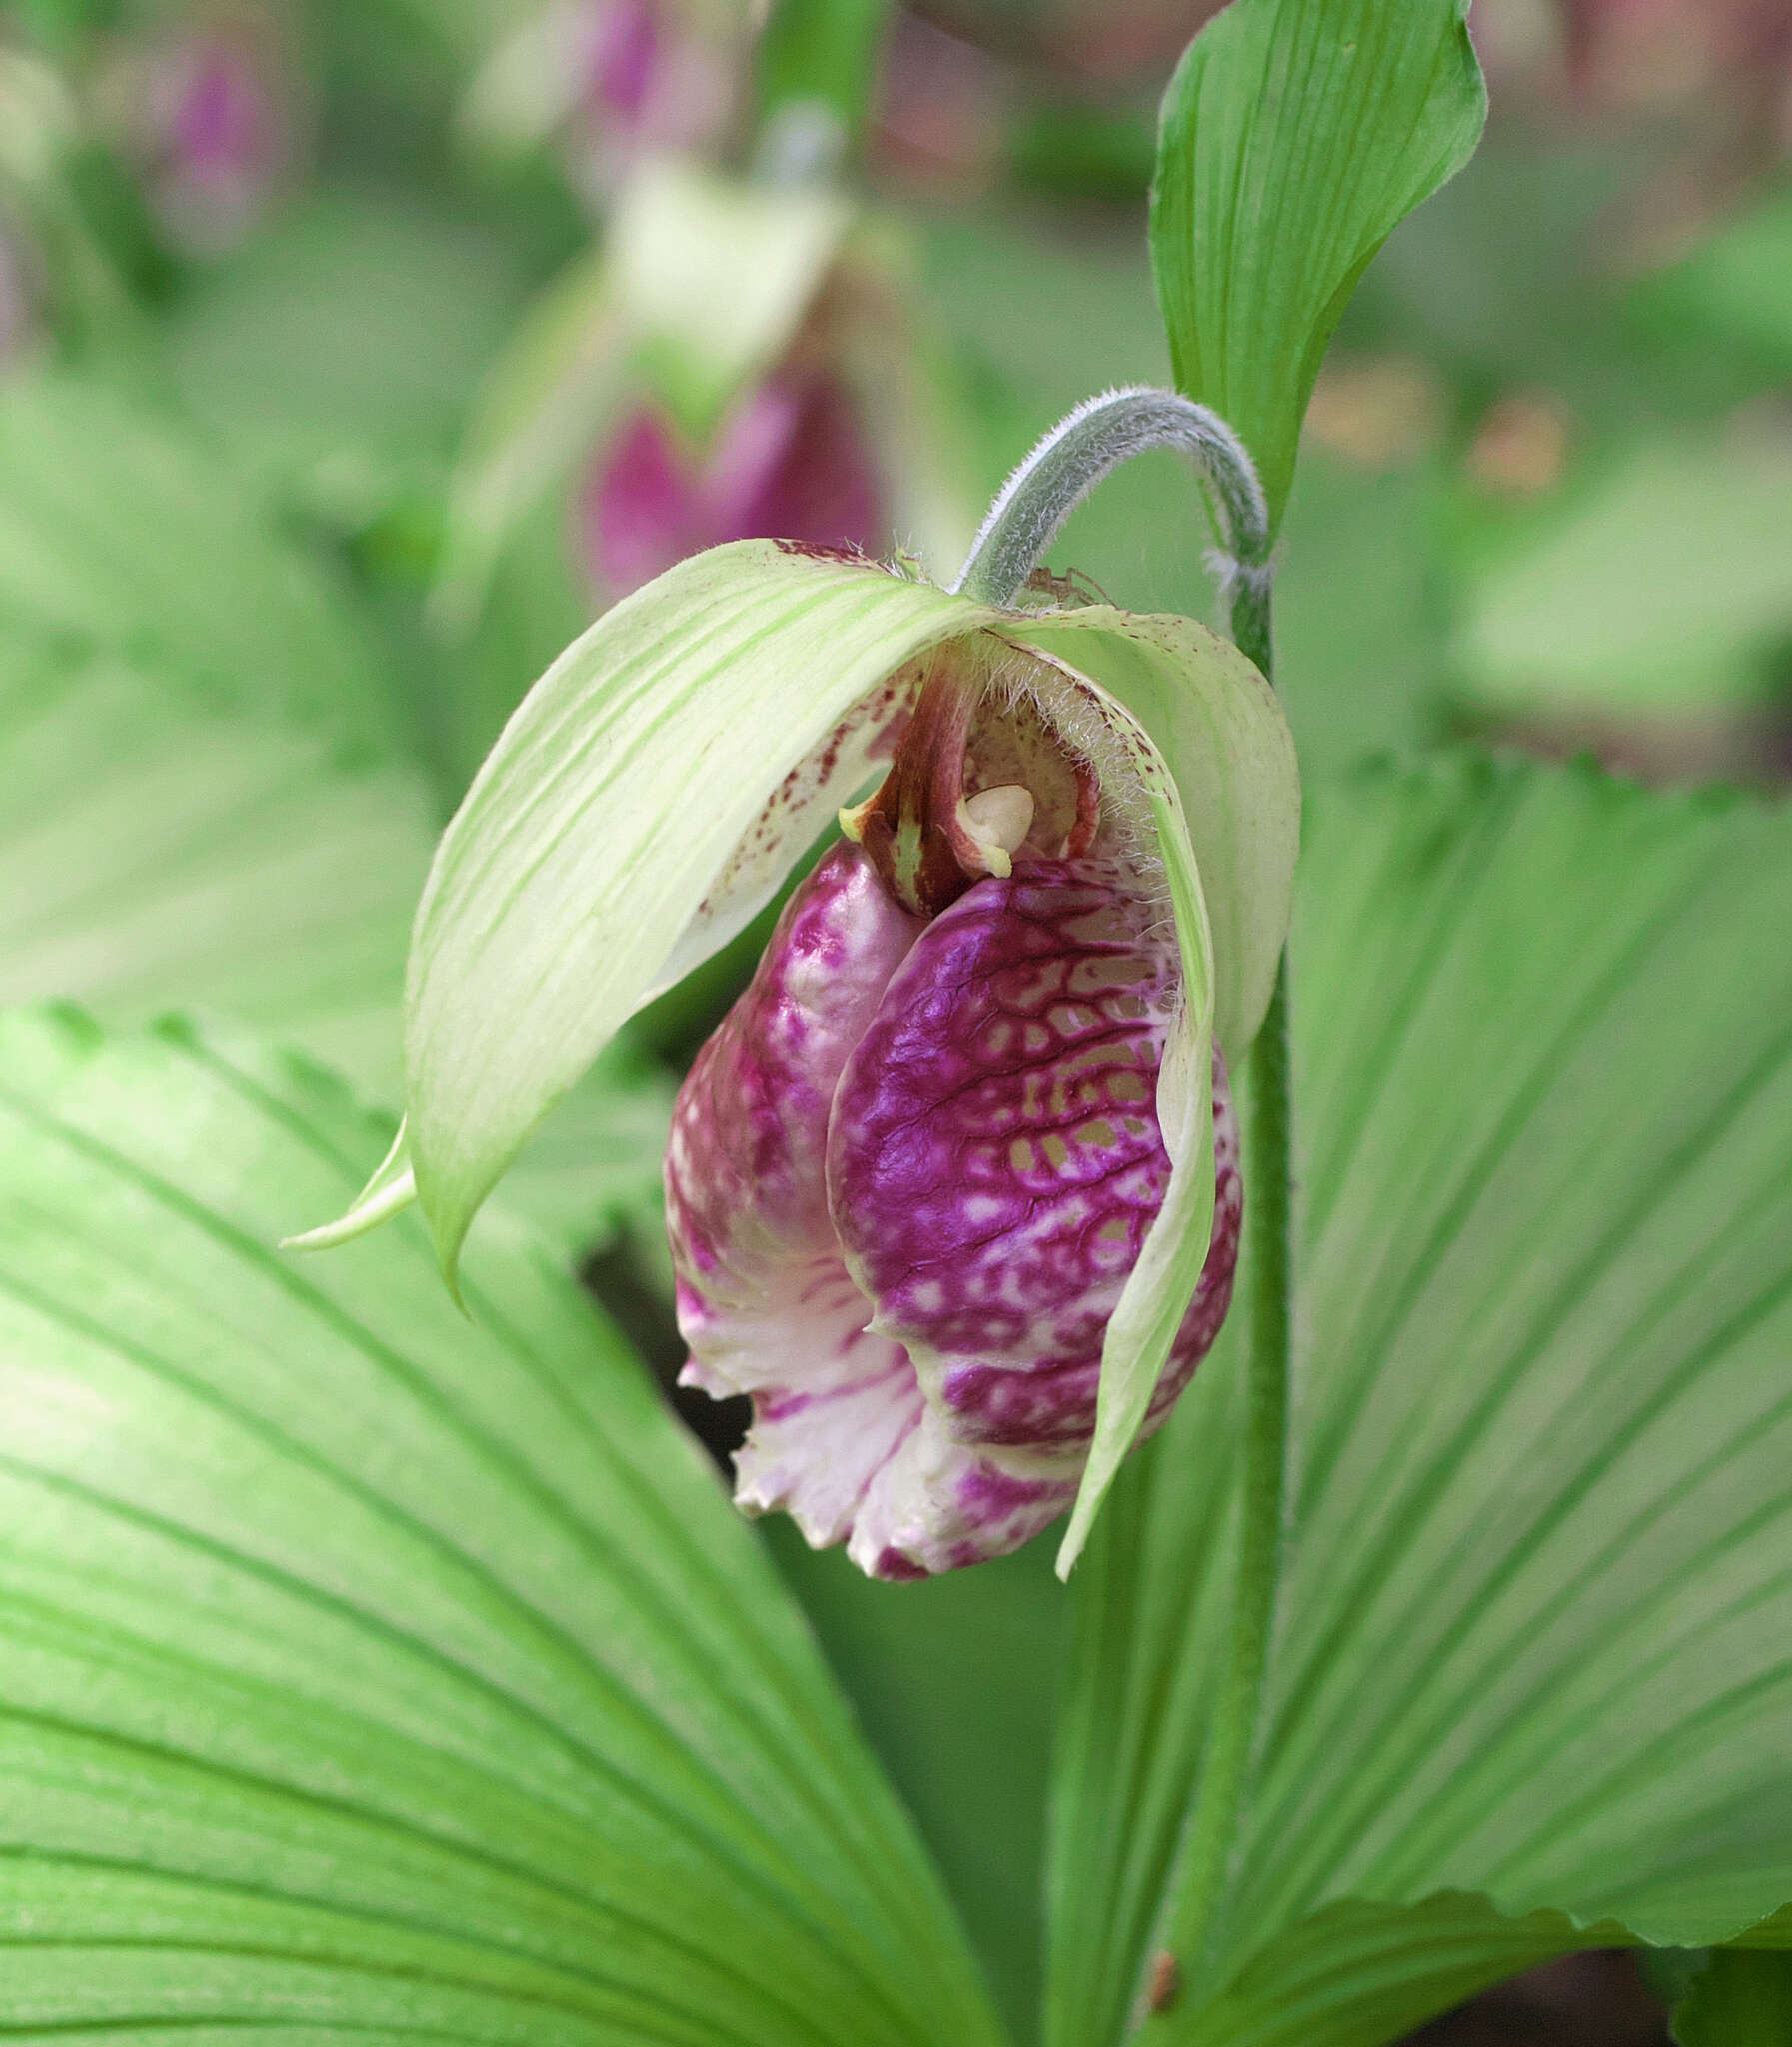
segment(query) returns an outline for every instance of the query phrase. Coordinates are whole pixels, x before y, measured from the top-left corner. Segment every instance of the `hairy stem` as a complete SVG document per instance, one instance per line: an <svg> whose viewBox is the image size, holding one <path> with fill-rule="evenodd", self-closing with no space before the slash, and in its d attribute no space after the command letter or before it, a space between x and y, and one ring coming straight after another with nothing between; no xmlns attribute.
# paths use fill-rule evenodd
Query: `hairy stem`
<svg viewBox="0 0 1792 2047"><path fill-rule="evenodd" d="M1250 457L1228 425L1210 410L1176 394L1147 387L1129 387L1086 400L1049 432L1013 472L989 510L953 588L962 594L997 605L1009 604L1039 564L1070 513L1095 487L1123 463L1151 449L1170 448L1190 459L1201 478L1223 544L1211 560L1232 613L1234 638L1255 660L1268 655L1269 538L1267 508Z"/></svg>

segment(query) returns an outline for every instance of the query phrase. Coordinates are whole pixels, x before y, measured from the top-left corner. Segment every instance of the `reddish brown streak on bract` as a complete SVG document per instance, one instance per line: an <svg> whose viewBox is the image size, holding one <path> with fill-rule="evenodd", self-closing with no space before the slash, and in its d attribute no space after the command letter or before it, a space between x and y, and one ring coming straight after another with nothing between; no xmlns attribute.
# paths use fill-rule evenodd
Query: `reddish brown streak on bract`
<svg viewBox="0 0 1792 2047"><path fill-rule="evenodd" d="M780 539L774 543L780 552L790 556L833 561L872 568L878 567L861 549L855 547Z"/></svg>

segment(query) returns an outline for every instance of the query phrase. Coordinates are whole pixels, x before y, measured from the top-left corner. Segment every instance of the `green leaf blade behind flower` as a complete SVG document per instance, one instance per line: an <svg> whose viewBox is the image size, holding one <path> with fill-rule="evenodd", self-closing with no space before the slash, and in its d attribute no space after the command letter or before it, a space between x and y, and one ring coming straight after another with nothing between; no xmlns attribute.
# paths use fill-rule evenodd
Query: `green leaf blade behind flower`
<svg viewBox="0 0 1792 2047"><path fill-rule="evenodd" d="M353 717L297 720L275 706L219 705L215 692L111 656L69 657L55 642L15 632L0 654L0 1002L76 998L112 1023L133 1025L176 1004L219 1010L284 1035L391 1101L398 1095L402 965L416 894L427 872L432 834L430 797L414 767L389 751L356 754Z"/></svg>
<svg viewBox="0 0 1792 2047"><path fill-rule="evenodd" d="M1258 465L1274 524L1279 524L1292 479L1302 417L1328 339L1359 276L1392 228L1468 160L1485 119L1485 91L1465 24L1466 0L1234 0L1189 44L1164 100L1150 222L1152 256L1178 389L1216 410L1237 431Z"/></svg>
<svg viewBox="0 0 1792 2047"><path fill-rule="evenodd" d="M309 1051L390 1105L401 1097L403 960L436 829L430 790L394 714L387 679L348 595L278 522L264 498L175 417L75 377L21 379L0 403L0 606L10 618L0 657L0 1003L74 998L110 1024L134 1025L171 1007L223 1012ZM520 1169L521 1202L576 1255L655 1200L668 1097L665 1075L623 1053L590 1079Z"/></svg>
<svg viewBox="0 0 1792 2047"><path fill-rule="evenodd" d="M1792 1690L1782 1650L1792 1618L1792 1406L1784 1393L1792 1324L1792 813L1728 799L1662 798L1600 777L1470 761L1363 782L1313 805L1292 936L1301 1222L1286 1556L1225 1905L1202 1952L1179 1955L1181 1993L1139 2036L1186 2043L1366 2047L1543 1953L1626 1938L1678 1947L1737 1940L1792 1898L1792 1783L1782 1741ZM1199 1769L1227 1606L1243 1356L1230 1331L1161 1437L1123 1477L1084 1586L1053 1852L1052 2043L1117 2040L1175 1916L1177 1851ZM1277 1984L1304 1983L1295 2031Z"/></svg>
<svg viewBox="0 0 1792 2047"><path fill-rule="evenodd" d="M25 2032L232 2021L511 2042L849 2047L999 2038L938 1885L769 1566L639 1366L528 1234L496 1220L466 1264L478 1328L454 1314L414 1220L324 1262L280 1258L271 1241L306 1211L344 1199L371 1126L332 1080L248 1042L177 1027L118 1041L66 1013L0 1019L0 1730L9 1795L0 1804L0 2024Z"/></svg>

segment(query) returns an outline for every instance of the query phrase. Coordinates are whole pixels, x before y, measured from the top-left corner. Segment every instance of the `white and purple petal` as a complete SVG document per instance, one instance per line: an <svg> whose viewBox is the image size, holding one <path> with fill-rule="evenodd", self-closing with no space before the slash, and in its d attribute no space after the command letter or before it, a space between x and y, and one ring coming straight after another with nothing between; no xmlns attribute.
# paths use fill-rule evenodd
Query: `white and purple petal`
<svg viewBox="0 0 1792 2047"><path fill-rule="evenodd" d="M1117 862L1035 862L1005 881L982 881L925 927L848 1063L836 1098L829 1147L830 1208L851 1272L878 1307L874 1327L905 1346L954 1440L1040 1454L1081 1455L1092 1433L1105 1327L1162 1199L1171 1168L1155 1115L1156 1080L1175 1011L1179 961L1172 932ZM1229 1300L1240 1200L1229 1095L1215 1068L1218 1211L1208 1261L1152 1406L1160 1418L1215 1335Z"/></svg>
<svg viewBox="0 0 1792 2047"><path fill-rule="evenodd" d="M737 1464L737 1499L750 1510L788 1509L815 1545L841 1541L868 1574L896 1580L933 1574L1008 1552L1055 1520L1073 1501L1089 1446L1105 1328L1171 1171L1154 1111L1158 1074L1178 996L1178 957L1155 906L1119 861L1039 861L979 883L930 922L901 911L857 849L839 847L792 900L752 984L696 1062L678 1104L668 1162L668 1205L690 1384L754 1396L754 1425ZM1222 1067L1214 1065L1217 1204L1212 1246L1146 1424L1159 1422L1216 1334L1229 1299L1241 1211L1236 1134Z"/></svg>
<svg viewBox="0 0 1792 2047"><path fill-rule="evenodd" d="M678 1320L692 1354L683 1378L715 1394L751 1393L755 1401L755 1429L737 1464L738 1497L753 1510L786 1508L818 1545L842 1540L871 1477L918 1422L921 1398L912 1369L898 1345L867 1332L871 1306L849 1276L827 1212L824 1169L829 1113L838 1075L921 925L891 901L856 848L840 847L829 854L788 906L752 984L699 1054L678 1100L666 1159L668 1222L678 1280Z"/></svg>

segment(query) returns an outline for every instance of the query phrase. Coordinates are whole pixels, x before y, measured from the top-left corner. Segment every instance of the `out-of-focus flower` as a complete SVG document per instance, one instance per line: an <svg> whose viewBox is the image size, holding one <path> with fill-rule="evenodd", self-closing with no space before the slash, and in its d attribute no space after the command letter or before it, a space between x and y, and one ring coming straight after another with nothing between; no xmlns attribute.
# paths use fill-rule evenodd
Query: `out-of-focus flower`
<svg viewBox="0 0 1792 2047"><path fill-rule="evenodd" d="M813 1546L841 1543L867 1574L900 1580L953 1569L1013 1550L1070 1506L1090 1452L1106 1327L1162 1204L1171 1171L1156 1101L1181 991L1183 963L1155 848L1115 754L1103 765L1066 751L1062 722L1086 725L1086 707L1042 672L1024 697L988 695L950 652L933 663L881 794L848 820L863 842L830 852L787 908L750 988L700 1054L680 1095L667 1162L668 1210L689 1384L754 1397L754 1426L737 1460L737 1500L752 1511L789 1510ZM1214 1217L1207 1257L1142 1420L1142 1434L1159 1426L1218 1332L1230 1299L1242 1208L1236 1134L1222 1060L1213 1053Z"/></svg>
<svg viewBox="0 0 1792 2047"><path fill-rule="evenodd" d="M618 594L637 587L688 555L736 538L776 537L825 546L875 546L885 527L876 466L864 427L843 379L824 368L782 368L748 391L723 422L707 451L686 442L668 416L648 405L633 412L588 470L580 502L586 556L601 586Z"/></svg>
<svg viewBox="0 0 1792 2047"><path fill-rule="evenodd" d="M103 117L141 173L152 208L174 243L205 255L233 246L252 227L295 168L303 98L296 57L276 13L241 3L175 9L152 33L117 44L95 88Z"/></svg>
<svg viewBox="0 0 1792 2047"><path fill-rule="evenodd" d="M883 168L919 187L963 197L985 190L998 173L1006 146L1006 130L1015 92L1014 81L1001 63L986 51L903 9L894 24L880 82L876 113L878 154Z"/></svg>
<svg viewBox="0 0 1792 2047"><path fill-rule="evenodd" d="M971 534L948 387L915 313L910 262L898 236L828 190L732 184L680 163L654 162L639 170L622 196L603 247L551 288L495 374L454 487L440 602L443 617L465 620L476 608L492 563L512 528L542 499L564 491L578 559L599 601L622 596L685 556L735 538L768 537L882 553L896 545L934 561L956 559Z"/></svg>
<svg viewBox="0 0 1792 2047"><path fill-rule="evenodd" d="M462 130L476 148L499 155L550 145L559 150L577 187L595 202L604 202L644 155L665 152L705 154L724 138L737 118L753 26L753 12L738 0L555 0L529 17L495 48L475 78L462 109Z"/></svg>
<svg viewBox="0 0 1792 2047"><path fill-rule="evenodd" d="M1572 88L1587 101L1625 107L1656 105L1743 84L1750 74L1777 74L1778 90L1783 98L1792 66L1792 13L1783 0L1560 0L1568 74Z"/></svg>
<svg viewBox="0 0 1792 2047"><path fill-rule="evenodd" d="M1477 0L1470 22L1498 101L1514 104L1529 94L1583 125L1631 128L1654 168L1600 218L1601 258L1626 269L1645 268L1678 253L1760 177L1772 174L1792 147L1792 6L1785 0Z"/></svg>

